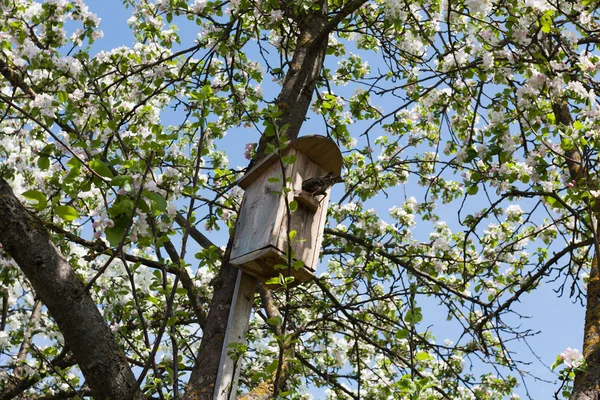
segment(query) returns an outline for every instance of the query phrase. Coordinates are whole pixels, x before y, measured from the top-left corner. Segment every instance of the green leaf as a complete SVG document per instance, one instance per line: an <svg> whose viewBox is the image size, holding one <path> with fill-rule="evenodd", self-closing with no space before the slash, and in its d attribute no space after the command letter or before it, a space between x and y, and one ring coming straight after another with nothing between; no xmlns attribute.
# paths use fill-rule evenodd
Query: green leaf
<svg viewBox="0 0 600 400"><path fill-rule="evenodd" d="M126 226L127 228L128 217L122 217L124 218L114 219L115 225L111 228L106 228L105 231L106 238L109 242L111 246L117 246L123 237L125 230Z"/></svg>
<svg viewBox="0 0 600 400"><path fill-rule="evenodd" d="M140 210L145 213L149 213L151 212L151 208L149 204L143 198L138 201L137 206L139 209Z"/></svg>
<svg viewBox="0 0 600 400"><path fill-rule="evenodd" d="M297 231L295 230L291 230L288 235L290 240L293 240L296 236L297 235Z"/></svg>
<svg viewBox="0 0 600 400"><path fill-rule="evenodd" d="M155 192L144 190L143 193L146 197L153 201L153 202L156 206L156 207L159 211L164 212L166 209L168 204L166 199L160 194Z"/></svg>
<svg viewBox="0 0 600 400"><path fill-rule="evenodd" d="M272 363L265 368L265 372L270 375L271 375L277 370L278 362L277 360L274 360Z"/></svg>
<svg viewBox="0 0 600 400"><path fill-rule="evenodd" d="M63 183L68 184L74 181L81 173L80 168L78 167L76 168L71 168L69 172L65 178L64 177Z"/></svg>
<svg viewBox="0 0 600 400"><path fill-rule="evenodd" d="M59 101L65 103L63 102L67 102L68 98L68 94L66 92L62 91L60 93L59 91L57 95L59 100Z"/></svg>
<svg viewBox="0 0 600 400"><path fill-rule="evenodd" d="M289 165L295 163L296 159L296 155L292 154L284 157L282 157L282 161L285 165Z"/></svg>
<svg viewBox="0 0 600 400"><path fill-rule="evenodd" d="M273 277L266 281L266 285L280 285L281 283L279 277Z"/></svg>
<svg viewBox="0 0 600 400"><path fill-rule="evenodd" d="M549 11L545 12L540 19L541 29L544 33L550 33L552 26L553 21L552 19L553 11Z"/></svg>
<svg viewBox="0 0 600 400"><path fill-rule="evenodd" d="M190 95L192 98L198 101L202 101L208 98L212 95L213 91L210 85L206 85L202 87L200 91L192 92Z"/></svg>
<svg viewBox="0 0 600 400"><path fill-rule="evenodd" d="M273 183L277 183L281 182L280 178L276 177L270 177L272 178L268 178L268 182Z"/></svg>
<svg viewBox="0 0 600 400"><path fill-rule="evenodd" d="M574 129L579 130L580 130L584 128L584 125L579 121L575 121L573 125Z"/></svg>
<svg viewBox="0 0 600 400"><path fill-rule="evenodd" d="M128 218L131 213L133 209L134 205L133 201L128 198L123 196L119 196L117 201L113 205L113 206L108 209L108 216L115 217L124 213Z"/></svg>
<svg viewBox="0 0 600 400"><path fill-rule="evenodd" d="M89 164L90 168L96 172L99 175L103 177L111 178L111 180L114 176L112 172L105 163L99 160L92 160Z"/></svg>
<svg viewBox="0 0 600 400"><path fill-rule="evenodd" d="M561 205L557 200L557 199L551 196L546 196L545 199L548 203L550 206L554 207L558 207Z"/></svg>
<svg viewBox="0 0 600 400"><path fill-rule="evenodd" d="M305 265L303 261L301 260L295 260L292 265L292 266L295 270L299 270L300 269Z"/></svg>
<svg viewBox="0 0 600 400"><path fill-rule="evenodd" d="M472 185L467 188L467 194L472 195L474 195L478 193L479 189L477 185Z"/></svg>
<svg viewBox="0 0 600 400"><path fill-rule="evenodd" d="M424 361L432 359L432 356L426 352L418 352L416 355L417 360L422 361Z"/></svg>
<svg viewBox="0 0 600 400"><path fill-rule="evenodd" d="M50 165L50 161L48 157L39 157L37 163L38 167L42 170L46 170L48 169Z"/></svg>
<svg viewBox="0 0 600 400"><path fill-rule="evenodd" d="M276 149L274 145L270 143L267 143L266 149L265 152L267 154L271 154L276 152Z"/></svg>
<svg viewBox="0 0 600 400"><path fill-rule="evenodd" d="M274 316L276 317L272 317L267 320L267 323L272 326L276 326L282 323L282 319L281 316Z"/></svg>
<svg viewBox="0 0 600 400"><path fill-rule="evenodd" d="M168 23L171 23L173 18L173 17L172 13L167 13L166 15L166 19Z"/></svg>
<svg viewBox="0 0 600 400"><path fill-rule="evenodd" d="M413 325L421 321L422 319L421 307L417 307L412 310L407 311L405 317L405 321L411 323L411 325Z"/></svg>
<svg viewBox="0 0 600 400"><path fill-rule="evenodd" d="M34 190L31 190L27 191L22 193L22 194L26 199L31 200L37 202L31 205L36 209L40 211L46 208L47 204L47 199L45 194L39 191Z"/></svg>
<svg viewBox="0 0 600 400"><path fill-rule="evenodd" d="M397 331L395 335L397 339L405 339L409 337L409 331L406 329L401 329Z"/></svg>
<svg viewBox="0 0 600 400"><path fill-rule="evenodd" d="M546 23L542 23L542 25L541 30L545 33L550 33L551 29L551 25Z"/></svg>
<svg viewBox="0 0 600 400"><path fill-rule="evenodd" d="M267 137L271 137L275 135L275 131L273 126L274 125L270 124L265 128L264 135Z"/></svg>
<svg viewBox="0 0 600 400"><path fill-rule="evenodd" d="M70 206L66 206L62 205L64 206L57 206L55 209L56 214L61 218L66 221L70 222L76 220L79 216L79 215L75 208L74 208Z"/></svg>
<svg viewBox="0 0 600 400"><path fill-rule="evenodd" d="M121 187L125 185L126 183L130 183L134 180L131 176L125 175L119 175L112 178L111 182L111 186L116 186Z"/></svg>
<svg viewBox="0 0 600 400"><path fill-rule="evenodd" d="M294 201L290 202L289 207L290 207L290 211L293 212L298 208L298 202L296 200L292 200Z"/></svg>
<svg viewBox="0 0 600 400"><path fill-rule="evenodd" d="M72 157L67 163L66 165L72 168L78 168L81 166L81 162L75 157Z"/></svg>

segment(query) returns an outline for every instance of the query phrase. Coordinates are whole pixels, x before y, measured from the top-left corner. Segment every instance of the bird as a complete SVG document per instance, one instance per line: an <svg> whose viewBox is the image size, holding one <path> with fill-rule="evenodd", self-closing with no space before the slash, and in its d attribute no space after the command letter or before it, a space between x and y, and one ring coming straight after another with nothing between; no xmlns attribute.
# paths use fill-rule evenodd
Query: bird
<svg viewBox="0 0 600 400"><path fill-rule="evenodd" d="M339 176L334 176L334 172L331 172L326 175L318 177L314 177L306 179L302 183L302 190L308 193L313 196L325 195L327 190L336 183L343 182L343 179Z"/></svg>

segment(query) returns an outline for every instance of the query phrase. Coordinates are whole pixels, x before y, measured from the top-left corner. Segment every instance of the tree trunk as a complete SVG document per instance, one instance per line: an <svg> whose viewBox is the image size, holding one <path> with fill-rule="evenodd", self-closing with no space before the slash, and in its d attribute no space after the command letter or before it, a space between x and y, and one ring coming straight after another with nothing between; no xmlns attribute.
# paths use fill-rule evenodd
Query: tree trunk
<svg viewBox="0 0 600 400"><path fill-rule="evenodd" d="M588 283L583 348L583 355L586 359L587 367L586 371L577 373L574 384L574 389L570 400L598 400L600 391L600 277L597 259L598 252L596 248L590 273L590 278Z"/></svg>
<svg viewBox="0 0 600 400"><path fill-rule="evenodd" d="M586 312L584 330L583 354L586 360L587 368L586 372L578 372L575 378L571 400L598 400L600 391L600 275L598 267L599 244L597 219L598 207L589 206L589 211L593 225L594 247L594 253L587 290ZM566 152L565 157L570 176L576 185L587 185L588 171L580 149L576 146L574 149ZM566 102L562 104L555 103L552 108L558 123L567 126L572 126L573 120Z"/></svg>
<svg viewBox="0 0 600 400"><path fill-rule="evenodd" d="M279 127L288 126L280 133L290 140L297 138L308 111L326 54L329 34L322 35L327 22L327 1L319 0L321 10L308 15L301 27L293 57L285 77L281 92L275 102L282 114L277 121ZM262 135L257 151L258 158L263 157L267 142L271 139Z"/></svg>
<svg viewBox="0 0 600 400"><path fill-rule="evenodd" d="M27 211L14 195L12 190L6 181L0 178L0 242L9 255L13 258L30 282L36 293L58 325L68 346L72 353L96 399L142 399L137 383L123 353L92 299L84 290L84 286L80 279L52 242L48 233L40 221Z"/></svg>

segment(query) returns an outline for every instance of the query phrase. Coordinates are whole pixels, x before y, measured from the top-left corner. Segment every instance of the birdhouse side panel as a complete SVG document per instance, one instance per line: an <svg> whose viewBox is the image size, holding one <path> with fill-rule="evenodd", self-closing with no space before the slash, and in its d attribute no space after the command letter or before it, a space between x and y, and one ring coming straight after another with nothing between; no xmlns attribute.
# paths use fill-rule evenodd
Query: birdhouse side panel
<svg viewBox="0 0 600 400"><path fill-rule="evenodd" d="M323 203L326 211L326 196L319 195L314 197L313 201L317 206L316 210L301 201L298 201L298 208L292 213L291 226L291 230L296 230L296 235L292 243L292 247L295 253L295 259L303 261L309 270L314 271L316 267L315 259L315 252L318 258L319 249L316 245L321 243L319 237L322 232L322 228L319 224L322 219L321 215L323 212ZM296 156L296 161L293 165L291 174L293 190L290 194L290 201L294 199L294 195L302 191L302 182L309 178L323 175L326 171L301 153L297 151ZM287 249L287 215L284 214L279 235L278 249Z"/></svg>
<svg viewBox="0 0 600 400"><path fill-rule="evenodd" d="M327 212L331 189L327 189L326 195L321 201L321 206L318 215L316 215L313 224L313 228L316 233L315 237L316 239L314 245L315 250L311 254L312 258L308 259L305 263L312 266L310 269L315 272L318 264L323 238L323 234L324 228L327 218Z"/></svg>
<svg viewBox="0 0 600 400"><path fill-rule="evenodd" d="M267 246L275 246L285 208L283 196L274 192L281 192L281 182L269 182L269 178L282 178L280 163L274 163L246 189L243 202L237 222L231 257L233 259L263 248Z"/></svg>

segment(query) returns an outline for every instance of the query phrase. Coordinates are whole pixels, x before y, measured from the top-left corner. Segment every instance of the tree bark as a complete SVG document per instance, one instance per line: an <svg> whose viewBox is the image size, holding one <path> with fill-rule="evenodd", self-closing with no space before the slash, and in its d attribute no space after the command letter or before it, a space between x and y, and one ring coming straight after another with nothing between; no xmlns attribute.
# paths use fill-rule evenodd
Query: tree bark
<svg viewBox="0 0 600 400"><path fill-rule="evenodd" d="M307 15L304 21L300 26L300 33L297 39L297 43L291 63L284 79L282 89L275 102L282 114L277 121L279 128L286 126L280 133L290 140L297 138L308 111L324 61L326 54L329 34L324 34L324 29L327 23L327 1L319 0L320 10ZM263 156L268 142L272 139L263 135L260 140L257 152L258 158Z"/></svg>
<svg viewBox="0 0 600 400"><path fill-rule="evenodd" d="M578 372L575 378L574 387L571 400L598 400L600 392L600 277L597 258L598 253L596 247L590 274L590 278L588 283L584 333L583 354L586 360L587 366L586 370L582 372Z"/></svg>
<svg viewBox="0 0 600 400"><path fill-rule="evenodd" d="M142 399L137 383L123 353L92 299L84 290L84 286L80 279L52 242L48 233L40 221L27 211L14 195L12 190L6 181L0 177L0 242L9 255L13 258L30 282L36 293L58 325L68 346L72 353L96 399Z"/></svg>
<svg viewBox="0 0 600 400"><path fill-rule="evenodd" d="M590 272L590 277L587 288L586 312L585 317L583 349L582 353L586 360L587 366L586 371L577 373L575 377L574 386L571 400L598 400L600 391L600 272L598 266L598 258L600 246L600 241L597 235L599 227L598 222L598 207L589 205L589 209L593 230L592 234L594 238L594 254ZM588 172L583 154L580 148L576 147L574 149L566 152L565 157L570 176L575 185L589 185ZM566 102L562 104L555 103L552 108L558 123L567 126L572 126L573 120Z"/></svg>
<svg viewBox="0 0 600 400"><path fill-rule="evenodd" d="M220 362L222 349L236 280L238 269L229 263L228 254L214 284L214 291L201 343L196 362L189 380L184 400L212 400Z"/></svg>

